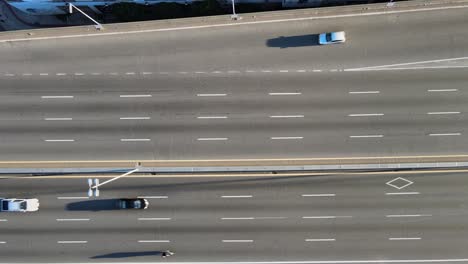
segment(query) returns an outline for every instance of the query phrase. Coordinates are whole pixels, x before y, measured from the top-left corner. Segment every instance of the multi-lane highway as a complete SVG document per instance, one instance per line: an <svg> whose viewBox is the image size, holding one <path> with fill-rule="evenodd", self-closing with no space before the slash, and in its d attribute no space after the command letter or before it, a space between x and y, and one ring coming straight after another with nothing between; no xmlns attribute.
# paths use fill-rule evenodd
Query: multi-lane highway
<svg viewBox="0 0 468 264"><path fill-rule="evenodd" d="M0 160L87 160L158 159L268 158L465 154L468 146L467 115L467 55L466 8L365 16L335 17L328 19L245 24L182 30L76 38L52 39L0 43ZM317 33L331 30L346 30L348 40L344 45L317 46Z"/></svg>
<svg viewBox="0 0 468 264"><path fill-rule="evenodd" d="M467 259L466 244L468 225L468 197L466 172L414 172L401 173L313 175L301 177L210 177L168 178L157 176L146 178L125 178L102 187L100 198L87 198L87 177L69 178L65 176L25 179L18 178L1 179L0 193L7 196L40 198L40 211L33 213L0 213L0 262L108 262L161 261L160 251L170 249L177 254L166 261L322 261L391 260L417 260L450 259L454 260ZM109 210L106 204L109 199L145 196L150 202L149 208L141 211L127 211ZM405 180L390 182L398 188L413 182L400 190L385 183L402 176Z"/></svg>

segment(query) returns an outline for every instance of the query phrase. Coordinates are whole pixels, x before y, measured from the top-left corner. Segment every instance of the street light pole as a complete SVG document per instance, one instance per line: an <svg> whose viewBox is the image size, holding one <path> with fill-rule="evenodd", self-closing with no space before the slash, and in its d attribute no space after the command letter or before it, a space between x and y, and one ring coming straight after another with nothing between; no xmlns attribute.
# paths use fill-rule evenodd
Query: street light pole
<svg viewBox="0 0 468 264"><path fill-rule="evenodd" d="M232 13L231 18L233 20L237 20L241 18L236 14L235 9L235 5L234 1L236 0L231 0L232 6L232 11L233 15Z"/></svg>
<svg viewBox="0 0 468 264"><path fill-rule="evenodd" d="M95 27L98 30L104 29L104 27L98 22L85 13L77 7L71 3L68 3L69 11L70 14L72 14L74 8L86 17L90 19L90 20L96 24Z"/></svg>

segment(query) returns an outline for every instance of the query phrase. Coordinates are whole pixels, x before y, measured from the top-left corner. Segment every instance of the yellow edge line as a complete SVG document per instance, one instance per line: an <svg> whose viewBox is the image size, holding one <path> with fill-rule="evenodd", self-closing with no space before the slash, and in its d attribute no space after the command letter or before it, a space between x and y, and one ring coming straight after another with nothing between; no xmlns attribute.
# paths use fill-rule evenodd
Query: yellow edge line
<svg viewBox="0 0 468 264"><path fill-rule="evenodd" d="M168 162L180 163L189 162L237 162L260 161L311 161L318 160L316 161L325 160L366 160L389 159L407 159L430 158L468 158L468 154L464 154L462 155L437 155L429 156L431 155L423 156L392 156L370 157L345 157L323 158L284 158L262 159L216 159L208 160L210 159L202 160L103 160L99 161L85 160L59 161L0 161L0 164L29 163L104 163L127 162L161 162L159 163Z"/></svg>
<svg viewBox="0 0 468 264"><path fill-rule="evenodd" d="M454 169L455 170L432 170L410 171L399 171L365 172L345 172L341 173L335 172L327 172L319 173L321 172L307 173L288 173L280 174L282 173L272 174L265 173L253 174L195 174L191 175L183 174L177 174L169 175L171 174L153 175L130 175L126 178L190 178L233 177L273 177L296 176L319 176L342 175L374 175L397 174L410 174L433 173L464 173L468 172L467 169L458 170ZM116 175L49 175L47 176L0 176L0 179L62 179L85 178L114 178Z"/></svg>

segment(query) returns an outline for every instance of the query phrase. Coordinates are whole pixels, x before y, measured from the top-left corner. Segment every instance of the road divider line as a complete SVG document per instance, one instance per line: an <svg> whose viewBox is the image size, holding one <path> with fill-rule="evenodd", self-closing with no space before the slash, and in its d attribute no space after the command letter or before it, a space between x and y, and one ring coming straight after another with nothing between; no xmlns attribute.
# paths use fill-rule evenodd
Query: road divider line
<svg viewBox="0 0 468 264"><path fill-rule="evenodd" d="M269 93L269 95L274 96L289 95L300 95L303 93L299 92L273 92Z"/></svg>
<svg viewBox="0 0 468 264"><path fill-rule="evenodd" d="M254 196L250 195L224 195L220 197L224 198L251 198Z"/></svg>
<svg viewBox="0 0 468 264"><path fill-rule="evenodd" d="M73 142L76 140L72 139L47 139L43 141L47 142Z"/></svg>
<svg viewBox="0 0 468 264"><path fill-rule="evenodd" d="M219 137L221 138L197 138L198 141L224 141L229 139L227 138L223 138Z"/></svg>
<svg viewBox="0 0 468 264"><path fill-rule="evenodd" d="M152 95L150 94L128 94L126 95L121 95L118 97L123 98L137 98L148 97L152 97Z"/></svg>
<svg viewBox="0 0 468 264"><path fill-rule="evenodd" d="M462 112L429 112L426 114L431 115L446 115L455 114L459 114Z"/></svg>
<svg viewBox="0 0 468 264"><path fill-rule="evenodd" d="M42 99L72 99L75 97L73 96L41 96Z"/></svg>
<svg viewBox="0 0 468 264"><path fill-rule="evenodd" d="M89 241L57 241L58 244L84 244L88 242Z"/></svg>
<svg viewBox="0 0 468 264"><path fill-rule="evenodd" d="M57 199L61 200L72 199L89 199L89 197L57 197Z"/></svg>
<svg viewBox="0 0 468 264"><path fill-rule="evenodd" d="M136 198L141 198L146 199L144 198L149 199L166 199L169 197L167 196L139 196Z"/></svg>
<svg viewBox="0 0 468 264"><path fill-rule="evenodd" d="M170 243L170 240L138 240L138 243Z"/></svg>
<svg viewBox="0 0 468 264"><path fill-rule="evenodd" d="M431 216L433 215L427 214L408 214L406 215L386 215L387 218L393 218L410 217L422 217L427 216L425 217Z"/></svg>
<svg viewBox="0 0 468 264"><path fill-rule="evenodd" d="M71 121L74 119L70 118L44 118L45 121Z"/></svg>
<svg viewBox="0 0 468 264"><path fill-rule="evenodd" d="M379 91L350 91L349 94L378 94L381 92Z"/></svg>
<svg viewBox="0 0 468 264"><path fill-rule="evenodd" d="M251 243L254 241L252 240L222 240L223 243Z"/></svg>
<svg viewBox="0 0 468 264"><path fill-rule="evenodd" d="M333 197L337 195L335 194L303 194L300 196L305 197Z"/></svg>
<svg viewBox="0 0 468 264"><path fill-rule="evenodd" d="M171 220L171 218L138 218L139 221L167 221Z"/></svg>
<svg viewBox="0 0 468 264"><path fill-rule="evenodd" d="M337 240L333 238L323 238L321 239L305 239L306 242L332 242Z"/></svg>
<svg viewBox="0 0 468 264"><path fill-rule="evenodd" d="M151 141L151 139L136 139L128 138L124 138L119 140L122 142L144 142Z"/></svg>
<svg viewBox="0 0 468 264"><path fill-rule="evenodd" d="M225 96L228 94L197 94L197 96L202 97L218 97Z"/></svg>
<svg viewBox="0 0 468 264"><path fill-rule="evenodd" d="M152 118L149 117L120 117L120 120L148 120Z"/></svg>
<svg viewBox="0 0 468 264"><path fill-rule="evenodd" d="M303 137L299 136L284 136L282 137L270 137L270 139L275 140L281 140L286 139L284 140L295 139L303 139Z"/></svg>
<svg viewBox="0 0 468 264"><path fill-rule="evenodd" d="M386 195L417 195L421 193L418 192L398 192L394 193L386 193Z"/></svg>
<svg viewBox="0 0 468 264"><path fill-rule="evenodd" d="M383 135L353 135L348 137L352 138L381 138L385 136Z"/></svg>
<svg viewBox="0 0 468 264"><path fill-rule="evenodd" d="M459 136L462 134L460 133L432 133L434 134L429 134L429 136Z"/></svg>
<svg viewBox="0 0 468 264"><path fill-rule="evenodd" d="M382 116L385 114L381 113L371 113L369 114L350 114L347 116L352 117L362 117L377 116Z"/></svg>
<svg viewBox="0 0 468 264"><path fill-rule="evenodd" d="M426 91L430 92L456 92L459 90L457 89L430 89Z"/></svg>
<svg viewBox="0 0 468 264"><path fill-rule="evenodd" d="M75 218L77 219L57 219L55 220L61 222L70 221L90 221L90 219L88 218L79 218L81 219Z"/></svg>
<svg viewBox="0 0 468 264"><path fill-rule="evenodd" d="M400 240L421 240L421 238L419 237L392 237L390 238L387 239L391 241Z"/></svg>

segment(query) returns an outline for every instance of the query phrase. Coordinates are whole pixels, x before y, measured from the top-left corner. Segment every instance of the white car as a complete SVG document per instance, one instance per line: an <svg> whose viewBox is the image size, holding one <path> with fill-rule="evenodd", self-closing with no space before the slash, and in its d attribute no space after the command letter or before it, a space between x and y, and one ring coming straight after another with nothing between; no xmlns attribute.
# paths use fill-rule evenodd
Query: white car
<svg viewBox="0 0 468 264"><path fill-rule="evenodd" d="M345 32L343 31L337 31L339 32L335 32L321 33L319 36L319 44L321 45L334 44L339 43L343 43L346 41Z"/></svg>
<svg viewBox="0 0 468 264"><path fill-rule="evenodd" d="M39 207L39 200L35 198L29 199L6 198L5 198L0 198L0 212L29 212L38 211Z"/></svg>

